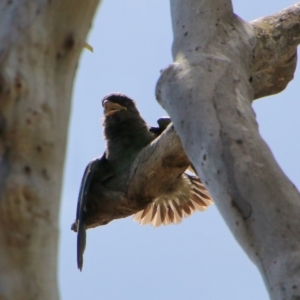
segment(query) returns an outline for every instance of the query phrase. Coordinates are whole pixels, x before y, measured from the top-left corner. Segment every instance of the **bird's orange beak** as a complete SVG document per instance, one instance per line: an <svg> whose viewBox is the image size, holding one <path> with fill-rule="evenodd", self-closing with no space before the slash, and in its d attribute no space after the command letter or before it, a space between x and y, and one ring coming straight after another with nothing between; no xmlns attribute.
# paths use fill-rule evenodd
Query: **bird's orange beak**
<svg viewBox="0 0 300 300"><path fill-rule="evenodd" d="M109 100L105 100L103 103L104 111L105 116L110 116L119 111L123 110L127 110L127 108L117 103L111 102Z"/></svg>

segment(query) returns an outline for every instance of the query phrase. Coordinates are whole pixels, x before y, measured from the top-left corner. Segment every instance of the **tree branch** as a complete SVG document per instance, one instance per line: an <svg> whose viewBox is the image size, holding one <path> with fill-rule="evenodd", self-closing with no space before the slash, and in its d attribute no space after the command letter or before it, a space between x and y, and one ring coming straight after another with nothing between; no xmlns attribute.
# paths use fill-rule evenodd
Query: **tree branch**
<svg viewBox="0 0 300 300"><path fill-rule="evenodd" d="M253 59L253 49L255 45L254 32L251 25L237 18L233 15L230 1L222 0L171 0L171 7L174 37L173 50L174 63L163 72L157 86L157 99L168 112L180 137L184 149L215 201L220 211L232 232L245 251L260 270L272 299L293 299L300 296L294 288L300 281L300 223L298 217L300 213L300 194L280 169L268 147L259 135L254 113L250 105L253 98L253 90L249 83L249 78L257 75L259 70L269 75L269 79L258 81L257 76L253 83L255 96L261 95L270 83L275 84L280 78L281 74L272 71L275 65L275 59L270 55L272 39L265 41L259 36L255 50L256 55ZM284 50L284 42L279 57L284 61L285 53L292 53ZM289 37L290 30L282 31L281 41L286 33ZM294 49L298 41L293 41L293 45L288 49ZM276 29L267 31L273 33L273 40L276 34ZM269 88L267 93L272 93L275 88ZM251 74L250 64L255 73ZM294 28L298 28L294 21ZM267 64L262 62L267 59Z"/></svg>
<svg viewBox="0 0 300 300"><path fill-rule="evenodd" d="M251 22L254 27L256 39L256 45L254 49L251 70L251 80L255 99L281 92L293 78L294 72L296 68L297 60L297 47L300 42L300 2L273 15L258 19Z"/></svg>

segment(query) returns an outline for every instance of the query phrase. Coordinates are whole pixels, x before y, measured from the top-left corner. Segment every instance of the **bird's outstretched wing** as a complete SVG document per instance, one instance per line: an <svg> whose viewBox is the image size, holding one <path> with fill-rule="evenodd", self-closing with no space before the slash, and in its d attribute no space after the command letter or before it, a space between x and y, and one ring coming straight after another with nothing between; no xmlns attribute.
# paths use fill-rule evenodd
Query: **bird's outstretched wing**
<svg viewBox="0 0 300 300"><path fill-rule="evenodd" d="M151 224L155 227L162 225L177 224L181 222L183 217L188 217L197 210L199 211L203 211L214 202L198 176L194 176L184 173L174 184L172 188L169 188L170 192L163 194L158 197L143 210L134 215L133 220L138 222L142 225ZM158 136L164 131L171 122L170 117L161 117L157 122L160 127L150 127L148 130ZM188 171L197 174L192 164L188 167Z"/></svg>
<svg viewBox="0 0 300 300"><path fill-rule="evenodd" d="M83 254L85 249L86 243L86 234L85 215L88 195L92 180L97 171L99 174L99 169L103 163L105 159L105 153L101 158L97 158L90 162L85 169L83 177L81 183L78 199L76 216L77 232L77 263L78 269L82 270L83 262Z"/></svg>
<svg viewBox="0 0 300 300"><path fill-rule="evenodd" d="M199 211L203 211L214 202L198 176L194 176L184 173L179 179L169 193L163 194L158 197L143 210L135 214L133 220L138 222L142 225L151 224L155 227L162 225L177 224L181 222L183 217L188 217L197 210Z"/></svg>

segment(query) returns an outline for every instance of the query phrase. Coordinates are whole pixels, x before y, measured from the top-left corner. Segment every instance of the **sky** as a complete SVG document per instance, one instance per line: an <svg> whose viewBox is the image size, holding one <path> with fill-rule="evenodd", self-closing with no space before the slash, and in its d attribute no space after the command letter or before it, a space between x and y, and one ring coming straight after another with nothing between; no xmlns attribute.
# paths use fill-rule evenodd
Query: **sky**
<svg viewBox="0 0 300 300"><path fill-rule="evenodd" d="M166 114L155 100L154 91L161 70L172 62L171 52L172 36L169 1L157 0L104 0L96 15L87 41L94 47L94 53L84 50L81 57L74 85L72 110L71 114L60 217L59 276L60 297L65 300L90 299L121 300L125 299L138 300L162 299L183 300L187 299L220 300L234 299L253 300L262 300L269 298L260 275L256 268L237 243L214 205L203 213L198 212L178 225L155 228L148 226L141 226L132 221L132 217L114 221L104 226L87 231L87 246L84 257L83 272L78 272L76 262L76 234L69 229L74 220L79 188L84 169L88 162L104 152L104 144L101 121L102 115L101 98L110 92L122 92L135 99L142 116L151 125L155 125L158 118ZM270 147L283 170L296 186L300 189L300 159L294 159L300 155L300 137L298 133L300 126L300 113L299 92L300 75L297 69L294 79L283 93L255 101L254 106L257 116L260 132ZM296 2L285 0L257 0L247 1L237 0L233 2L236 13L242 18L249 21L271 14Z"/></svg>

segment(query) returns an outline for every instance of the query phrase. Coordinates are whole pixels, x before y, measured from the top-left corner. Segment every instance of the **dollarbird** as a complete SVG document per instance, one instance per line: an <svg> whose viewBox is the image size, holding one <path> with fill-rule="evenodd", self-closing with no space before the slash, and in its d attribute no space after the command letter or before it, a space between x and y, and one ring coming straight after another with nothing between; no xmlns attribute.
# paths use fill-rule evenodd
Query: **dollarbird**
<svg viewBox="0 0 300 300"><path fill-rule="evenodd" d="M86 168L82 179L77 206L76 219L71 228L77 232L77 266L82 271L83 261L83 255L86 243L86 229L97 226L107 224L111 219L105 216L105 211L114 211L115 216L125 217L126 212L118 212L115 207L116 201L122 200L123 193L128 183L128 172L134 161L142 150L161 134L171 122L169 118L165 117L158 120L159 127L149 127L141 116L133 100L124 94L114 93L104 97L102 101L104 112L103 124L106 147L104 154L90 162ZM202 211L212 204L213 200L197 175L184 173L172 182L160 188L161 194L153 198L150 202L134 215L133 220L138 222L142 225L151 224L155 227L162 225L176 224L180 223L183 217L187 217L197 210ZM126 205L130 206L130 201L124 201L125 204L121 206L122 211L127 209ZM103 212L99 221L98 211Z"/></svg>

